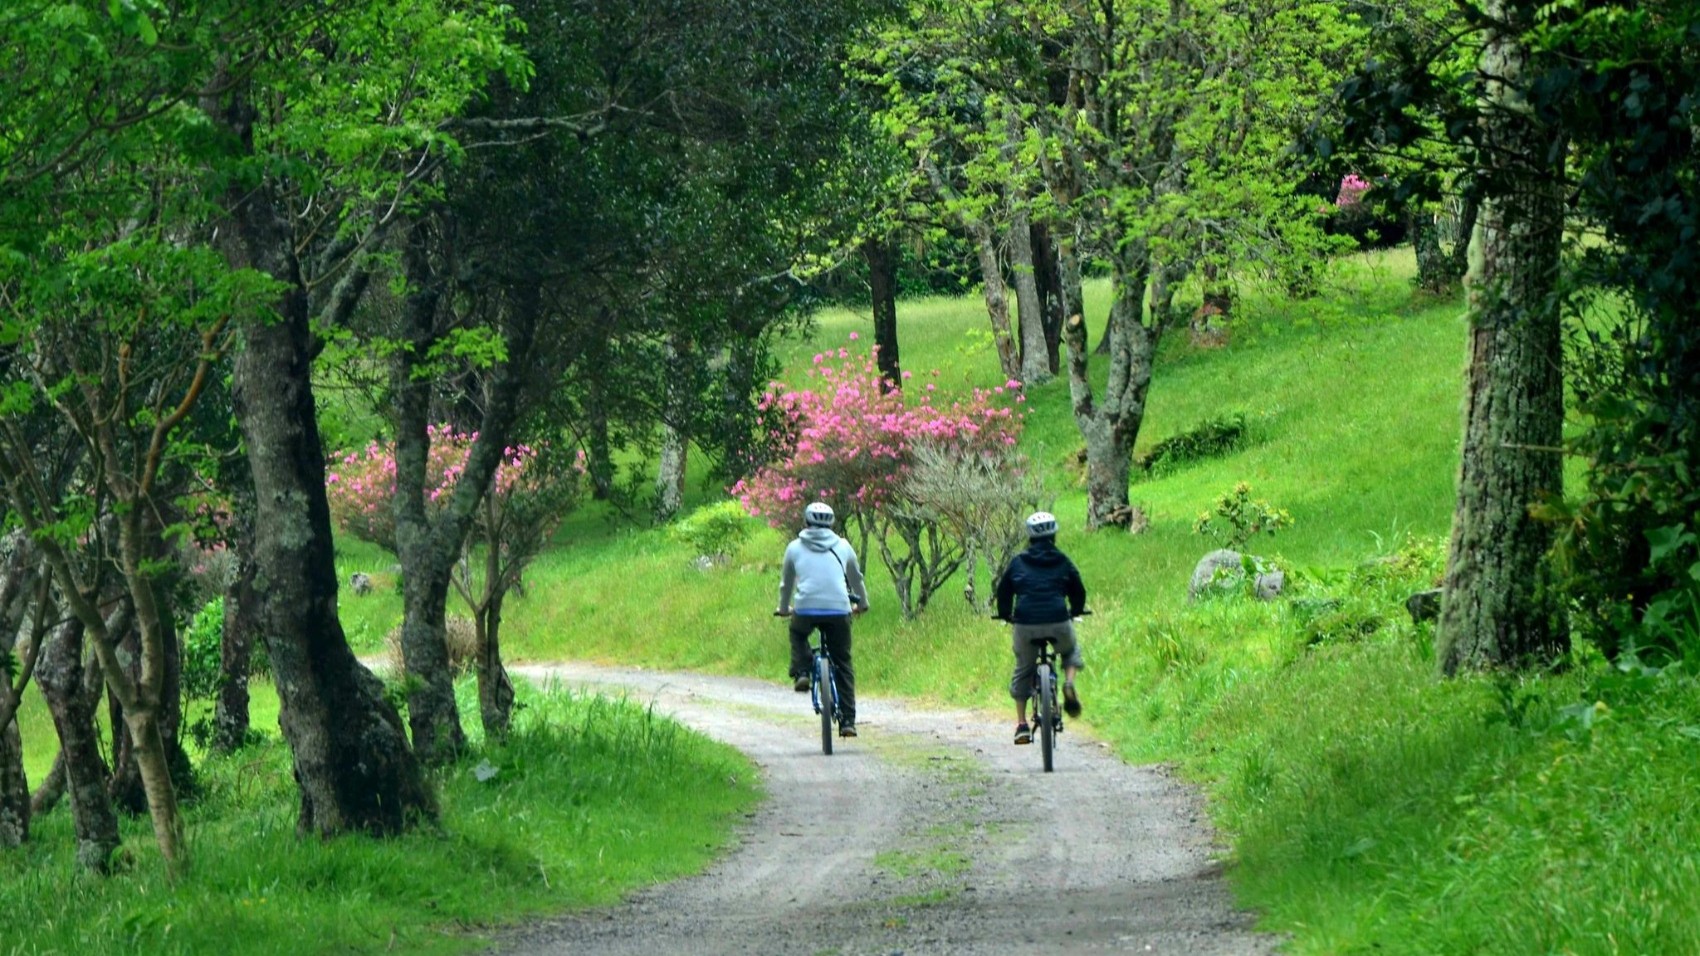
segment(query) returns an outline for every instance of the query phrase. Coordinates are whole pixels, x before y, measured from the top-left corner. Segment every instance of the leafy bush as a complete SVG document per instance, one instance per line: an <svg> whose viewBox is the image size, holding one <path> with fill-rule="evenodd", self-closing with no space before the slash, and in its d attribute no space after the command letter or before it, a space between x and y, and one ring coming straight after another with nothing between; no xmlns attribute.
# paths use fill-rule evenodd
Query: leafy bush
<svg viewBox="0 0 1700 956"><path fill-rule="evenodd" d="M222 673L221 664L225 609L224 597L218 596L207 602L191 619L181 636L181 679L183 694L190 699L212 699L217 695ZM250 655L250 676L269 674L269 660L264 643L256 639Z"/></svg>
<svg viewBox="0 0 1700 956"><path fill-rule="evenodd" d="M1235 411L1205 419L1182 432L1159 441L1134 462L1144 470L1154 475L1164 474L1185 463L1222 456L1243 447L1250 439L1248 416L1242 411Z"/></svg>
<svg viewBox="0 0 1700 956"><path fill-rule="evenodd" d="M1216 503L1214 514L1207 512L1201 514L1194 527L1195 533L1221 538L1226 548L1240 551L1254 537L1260 534L1272 535L1280 529L1291 525L1291 516L1286 510L1277 508L1264 501L1251 500L1249 483L1241 481L1230 492L1221 496Z"/></svg>
<svg viewBox="0 0 1700 956"><path fill-rule="evenodd" d="M671 525L668 532L674 539L690 546L697 555L730 555L748 539L751 531L748 514L737 500L726 500L701 507Z"/></svg>
<svg viewBox="0 0 1700 956"><path fill-rule="evenodd" d="M470 672L476 664L479 647L479 643L475 622L469 618L452 614L446 616L444 632L450 670L456 675ZM384 638L385 659L392 682L405 673L401 643L401 627L398 623Z"/></svg>

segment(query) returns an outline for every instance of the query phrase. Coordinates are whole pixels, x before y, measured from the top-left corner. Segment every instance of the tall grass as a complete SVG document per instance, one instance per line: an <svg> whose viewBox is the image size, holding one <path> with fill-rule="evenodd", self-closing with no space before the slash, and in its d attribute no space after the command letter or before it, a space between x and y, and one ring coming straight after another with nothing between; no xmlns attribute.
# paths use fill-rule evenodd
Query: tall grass
<svg viewBox="0 0 1700 956"><path fill-rule="evenodd" d="M726 841L731 821L760 797L754 769L736 753L625 701L525 687L512 738L498 745L476 740L470 757L439 773L442 826L395 839L297 839L294 791L287 749L277 740L201 764L202 793L187 810L194 866L179 883L166 883L144 819L124 822L127 859L118 875L104 879L74 876L69 816L63 809L40 820L30 846L0 855L0 954L173 953L284 954L348 952L452 953L475 949L489 927L528 914L612 901L626 890L699 869Z"/></svg>

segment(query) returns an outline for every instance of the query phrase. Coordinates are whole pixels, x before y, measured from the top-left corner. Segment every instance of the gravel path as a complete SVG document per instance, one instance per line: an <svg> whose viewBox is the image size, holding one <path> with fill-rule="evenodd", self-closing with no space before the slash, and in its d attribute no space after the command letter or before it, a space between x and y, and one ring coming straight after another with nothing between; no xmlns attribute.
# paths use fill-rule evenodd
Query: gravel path
<svg viewBox="0 0 1700 956"><path fill-rule="evenodd" d="M1235 910L1212 858L1211 836L1198 797L1158 767L1130 767L1078 732L1061 735L1054 774L1040 772L1038 747L1013 747L1003 720L961 712L932 711L878 698L858 700L860 738L838 741L830 758L819 752L818 719L789 687L745 679L564 664L515 669L527 677L624 692L751 756L761 769L770 799L750 818L735 849L701 875L641 891L625 904L529 925L500 937L495 952L506 954L911 954L1075 953L1264 954L1276 952L1277 938L1250 931L1250 916Z"/></svg>

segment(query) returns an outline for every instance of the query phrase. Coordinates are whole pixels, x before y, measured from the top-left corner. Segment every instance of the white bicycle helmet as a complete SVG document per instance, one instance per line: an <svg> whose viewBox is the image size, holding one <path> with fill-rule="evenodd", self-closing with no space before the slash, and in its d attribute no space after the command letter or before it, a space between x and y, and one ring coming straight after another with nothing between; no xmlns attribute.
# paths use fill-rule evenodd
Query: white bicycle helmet
<svg viewBox="0 0 1700 956"><path fill-rule="evenodd" d="M1053 514L1043 511L1032 513L1025 521L1029 539L1053 536L1057 533L1057 520Z"/></svg>
<svg viewBox="0 0 1700 956"><path fill-rule="evenodd" d="M814 502L807 506L804 513L805 524L809 527L831 528L835 521L835 515L833 509L827 504L823 502Z"/></svg>

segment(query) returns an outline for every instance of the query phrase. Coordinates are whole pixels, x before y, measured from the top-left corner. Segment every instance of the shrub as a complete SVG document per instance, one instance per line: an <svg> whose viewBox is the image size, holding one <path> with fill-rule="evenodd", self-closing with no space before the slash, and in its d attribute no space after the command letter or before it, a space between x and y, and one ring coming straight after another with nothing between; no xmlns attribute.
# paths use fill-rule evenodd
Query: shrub
<svg viewBox="0 0 1700 956"><path fill-rule="evenodd" d="M189 699L211 699L217 695L222 674L222 649L225 618L225 600L221 595L207 602L191 619L181 636L181 682L183 694ZM250 653L250 676L269 673L269 659L264 643L256 639Z"/></svg>
<svg viewBox="0 0 1700 956"><path fill-rule="evenodd" d="M451 673L458 675L471 671L476 664L479 647L475 624L471 618L449 614L445 619L445 640ZM385 637L384 642L386 665L389 671L388 676L392 682L398 682L405 673L401 644L401 625L397 624Z"/></svg>
<svg viewBox="0 0 1700 956"><path fill-rule="evenodd" d="M1272 534L1292 523L1288 511L1274 507L1265 501L1255 501L1250 498L1251 489L1247 482L1239 482L1233 490L1218 499L1213 514L1209 512L1202 513L1194 526L1195 533L1216 537L1223 540L1225 548L1241 551L1251 539L1260 534Z"/></svg>
<svg viewBox="0 0 1700 956"><path fill-rule="evenodd" d="M1185 463L1221 456L1241 448L1250 438L1248 416L1241 410L1205 419L1182 432L1162 440L1137 459L1136 464L1146 471L1155 474L1163 474Z"/></svg>
<svg viewBox="0 0 1700 956"><path fill-rule="evenodd" d="M690 546L697 555L718 556L730 555L747 540L750 534L749 515L738 501L728 500L698 508L689 515L673 523L668 532L674 539Z"/></svg>

